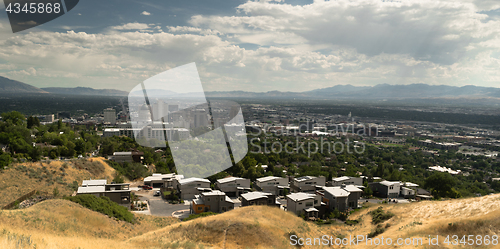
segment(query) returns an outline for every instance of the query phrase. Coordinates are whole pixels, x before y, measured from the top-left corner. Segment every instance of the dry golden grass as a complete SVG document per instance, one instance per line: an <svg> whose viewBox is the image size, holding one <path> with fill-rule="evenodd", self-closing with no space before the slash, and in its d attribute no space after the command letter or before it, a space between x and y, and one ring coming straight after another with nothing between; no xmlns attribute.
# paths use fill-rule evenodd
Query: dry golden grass
<svg viewBox="0 0 500 249"><path fill-rule="evenodd" d="M39 203L30 208L19 210L6 210L0 211L0 247L9 248L8 246L12 244L19 243L19 241L26 242L26 238L31 238L32 245L37 244L36 248L120 248L130 243L124 241L132 237L167 226L178 221L177 219L170 217L159 217L140 215L136 215L138 220L137 224L132 224L122 221L118 221L107 216L90 210L83 207L78 204L68 201L59 199L55 199ZM136 245L141 248L141 244Z"/></svg>
<svg viewBox="0 0 500 249"><path fill-rule="evenodd" d="M54 187L58 188L60 195L70 195L74 192L66 184L71 184L75 180L79 185L84 179L107 179L111 182L116 171L103 161L103 158L94 158L92 159L85 159L70 161L53 161L49 163L41 163L43 162L15 164L8 169L0 173L0 207L2 207L23 195L35 189L52 195ZM24 166L28 169L32 169L39 172L45 167L52 178L52 185L47 178L39 179L27 175L29 174L15 169L19 166ZM61 182L55 181L56 177L59 177L66 183L61 185Z"/></svg>
<svg viewBox="0 0 500 249"><path fill-rule="evenodd" d="M170 248L178 245L186 247L200 245L205 247L224 248L293 248L290 244L289 233L293 233L300 237L319 237L325 234L325 226L319 226L313 223L305 221L293 214L276 208L264 206L250 206L236 209L232 211L217 215L196 219L189 221L172 225L168 227L133 238L129 241L134 242L138 242L142 244L149 243L153 246ZM341 234L341 230L345 228L342 224L341 226L330 226L327 234L334 236ZM320 244L313 248L324 248ZM185 246L187 242L190 246ZM310 248L306 246L303 248Z"/></svg>
<svg viewBox="0 0 500 249"><path fill-rule="evenodd" d="M388 204L375 206L355 214L353 218L361 217L363 221L356 229L349 234L353 236L358 235L366 235L376 229L375 225L371 224L371 216L367 213L379 206L383 206L384 210L392 212L395 216L381 225L384 227L388 224L390 225L383 234L377 236L377 238L391 238L394 242L399 238L421 238L425 248L455 248L458 246L444 243L446 236L458 235L461 239L463 235L490 235L500 235L500 195L489 195L484 197L442 201L426 201L408 204L400 204L394 205ZM439 246L429 246L429 235L435 237L439 234ZM356 246L356 248L373 248L374 246L363 244ZM377 246L377 248L393 248L394 246L385 246ZM396 248L414 248L414 246L399 246ZM481 246L487 248L500 248L500 246L490 246ZM472 247L468 245L462 248Z"/></svg>
<svg viewBox="0 0 500 249"><path fill-rule="evenodd" d="M49 200L23 210L8 210L0 211L0 248L13 248L24 245L28 248L51 248L180 248L296 248L290 245L289 234L293 233L304 238L321 238L324 234L336 238L346 238L369 234L376 226L372 224L369 212L379 206L383 206L384 210L392 212L395 216L381 224L386 230L375 238L391 238L394 243L399 238L421 238L423 243L419 248L456 248L460 246L445 245L444 238L448 235L500 235L500 195L491 195L484 197L445 201L433 201L405 204L389 204L375 205L354 213L349 219L362 219L359 224L351 226L340 224L318 226L314 223L306 222L291 213L275 208L263 206L245 207L221 214L184 222L176 222L174 218L162 218L151 216L138 216L141 224L132 224L112 219L106 216L86 209L77 204L62 200ZM344 248L416 248L412 245L395 246L382 245L378 246L367 245L363 242L358 245ZM439 246L429 246L428 235L439 236ZM302 248L319 248L328 247L322 245L306 246ZM26 244L28 237L32 244ZM497 248L491 245L483 248ZM471 246L461 246L461 248L471 248Z"/></svg>

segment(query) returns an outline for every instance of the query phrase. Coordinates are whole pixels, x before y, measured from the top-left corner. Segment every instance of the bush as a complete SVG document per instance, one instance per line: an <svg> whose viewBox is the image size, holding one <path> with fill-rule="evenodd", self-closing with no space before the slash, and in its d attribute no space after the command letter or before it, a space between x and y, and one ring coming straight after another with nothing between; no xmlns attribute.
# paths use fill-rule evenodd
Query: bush
<svg viewBox="0 0 500 249"><path fill-rule="evenodd" d="M134 223L134 215L125 207L121 206L116 203L112 201L107 197L104 196L99 198L92 195L85 194L87 195L79 195L71 197L64 198L73 202L78 203L83 206L94 211L102 213L111 217L131 223Z"/></svg>
<svg viewBox="0 0 500 249"><path fill-rule="evenodd" d="M361 220L362 219L359 219L355 220L346 220L345 223L347 225L354 225L358 224Z"/></svg>
<svg viewBox="0 0 500 249"><path fill-rule="evenodd" d="M393 217L394 215L393 213L389 212L384 212L382 208L383 207L378 207L378 208L370 212L370 213L372 216L372 223L374 224L378 224L387 220Z"/></svg>
<svg viewBox="0 0 500 249"><path fill-rule="evenodd" d="M368 234L368 238L372 238L377 236L378 235L383 233L384 231L385 233L385 228L383 228L380 224L378 225L377 225L376 229Z"/></svg>
<svg viewBox="0 0 500 249"><path fill-rule="evenodd" d="M183 219L183 221L186 221L202 217L205 217L213 215L217 215L217 213L211 212L202 212L204 213L196 214L190 214L188 218Z"/></svg>

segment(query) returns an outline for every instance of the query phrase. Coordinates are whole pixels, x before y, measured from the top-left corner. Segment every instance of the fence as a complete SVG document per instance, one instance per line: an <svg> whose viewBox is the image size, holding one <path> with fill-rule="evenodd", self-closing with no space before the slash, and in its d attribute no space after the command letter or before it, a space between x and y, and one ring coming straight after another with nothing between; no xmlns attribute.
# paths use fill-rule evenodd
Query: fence
<svg viewBox="0 0 500 249"><path fill-rule="evenodd" d="M3 207L3 209L10 209L14 207L17 204L23 201L32 196L36 193L36 190L33 190L28 193L20 197L14 201L10 203Z"/></svg>

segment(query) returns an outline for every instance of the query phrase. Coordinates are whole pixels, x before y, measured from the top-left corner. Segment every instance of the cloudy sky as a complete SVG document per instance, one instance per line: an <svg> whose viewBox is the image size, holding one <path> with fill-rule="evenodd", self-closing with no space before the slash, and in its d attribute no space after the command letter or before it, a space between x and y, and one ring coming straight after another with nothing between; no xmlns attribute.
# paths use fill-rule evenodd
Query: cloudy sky
<svg viewBox="0 0 500 249"><path fill-rule="evenodd" d="M127 91L146 79L171 68L195 62L205 89L211 91L243 90L248 91L303 91L343 84L361 85L428 83L460 86L469 85L500 87L500 0L435 0L395 1L367 0L356 1L292 0L198 0L82 0L73 10L57 19L32 29L13 34L3 5L0 14L0 75L40 87L56 86L67 87L83 86L97 88L113 88Z"/></svg>

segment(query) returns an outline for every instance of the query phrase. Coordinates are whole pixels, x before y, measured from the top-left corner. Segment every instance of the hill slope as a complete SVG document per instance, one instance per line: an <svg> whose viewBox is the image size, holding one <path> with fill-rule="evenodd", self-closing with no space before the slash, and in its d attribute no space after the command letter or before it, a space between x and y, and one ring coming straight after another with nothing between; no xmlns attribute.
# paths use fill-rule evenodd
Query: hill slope
<svg viewBox="0 0 500 249"><path fill-rule="evenodd" d="M359 219L361 223L351 226L342 224L324 225L319 226L311 222L306 222L289 212L265 206L253 206L240 208L218 215L177 223L174 219L149 216L139 216L140 224L132 224L116 221L98 213L86 209L77 204L62 200L49 200L24 210L0 211L0 248L13 248L17 245L30 242L30 245L23 248L46 248L179 248L292 248L289 237L291 233L303 238L320 238L324 235L330 236L334 239L349 238L366 235L375 229L376 225L372 224L372 216L368 213L381 205L385 211L393 212L395 216L380 225L386 230L375 238L393 239L394 244L398 238L422 238L423 245L416 248L458 248L453 245L444 243L444 238L448 235L491 235L498 235L500 231L500 194L477 198L443 201L429 201L407 204L391 204L375 205L352 214L350 219ZM415 245L384 245L374 246L361 243L343 248L415 248ZM439 234L439 246L428 246L428 235L435 237ZM316 246L305 246L302 248L332 248L322 244L317 239ZM498 248L498 246L489 245L482 248Z"/></svg>
<svg viewBox="0 0 500 249"><path fill-rule="evenodd" d="M0 76L0 93L47 93L47 92L39 88L14 80L13 80Z"/></svg>
<svg viewBox="0 0 500 249"><path fill-rule="evenodd" d="M97 249L101 248L141 248L140 244L130 247L131 242L124 242L125 239L167 226L178 221L177 219L170 217L157 217L142 215L136 215L139 222L135 224L122 221L117 221L105 215L92 211L72 202L60 199L58 200L50 200L39 203L27 209L15 210L0 210L0 248L93 248Z"/></svg>
<svg viewBox="0 0 500 249"><path fill-rule="evenodd" d="M109 183L113 178L116 171L103 161L103 158L94 158L86 160L86 159L67 161L53 161L49 163L41 163L43 162L14 164L8 169L0 172L0 208L35 189L38 191L52 195L54 188L58 188L60 195L71 195L73 192L72 185L75 181L79 184L86 179L108 179Z"/></svg>

